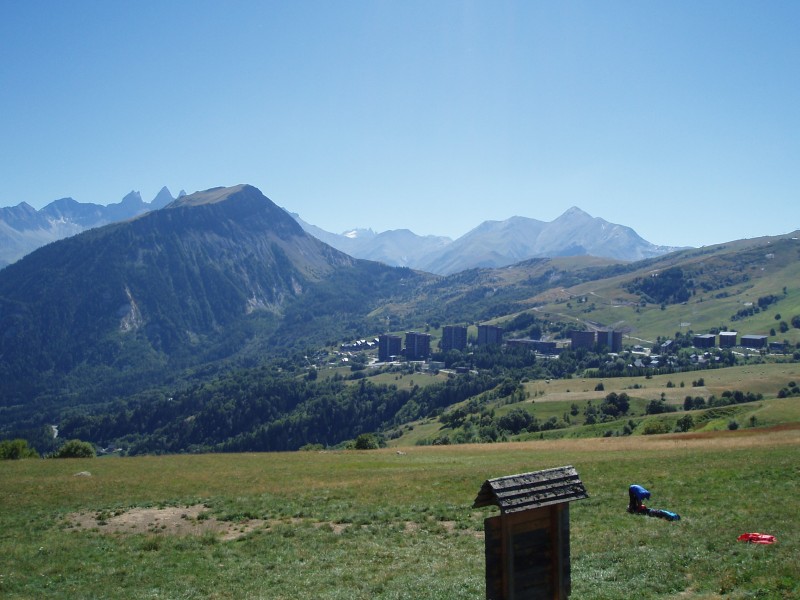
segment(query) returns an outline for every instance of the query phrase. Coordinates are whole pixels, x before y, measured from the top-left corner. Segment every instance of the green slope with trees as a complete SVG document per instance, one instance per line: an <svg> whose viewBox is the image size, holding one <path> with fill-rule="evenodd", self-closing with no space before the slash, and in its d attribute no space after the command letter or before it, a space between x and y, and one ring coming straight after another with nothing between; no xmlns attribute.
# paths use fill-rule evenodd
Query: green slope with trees
<svg viewBox="0 0 800 600"><path fill-rule="evenodd" d="M800 312L800 242L793 236L748 240L676 253L635 263L620 263L588 257L531 260L503 269L475 269L444 278L352 259L306 236L292 220L254 189L245 186L185 202L128 223L97 229L42 249L0 273L0 438L25 438L43 454L58 449L50 425L59 425L61 436L141 453L296 449L307 445L336 446L370 433L381 441L406 439L433 444L438 435L409 434L410 423L452 418L445 426L461 432L437 441L495 441L519 434L561 431L576 423L593 428L614 417L598 406L600 423L585 423L569 410L540 416L520 408L527 395L525 382L574 378L633 378L720 368L766 360L799 360ZM436 342L444 325L486 323L501 325L509 337L557 340L564 344L571 329L613 328L625 332L625 346L641 345L664 356L656 363L647 354L609 357L603 352L563 351L557 358L536 356L526 350L489 347L433 354L452 373L446 381L405 389L364 368L370 356L357 354L347 375L326 376L336 349L343 341L417 329L429 331ZM750 351L720 350L700 364L692 347L692 333L727 330L768 335L769 341L786 341L783 358L766 358ZM622 420L615 428L585 430L600 435L637 429ZM631 398L631 405L640 408L653 399ZM672 340L670 351L660 351L663 340Z"/></svg>

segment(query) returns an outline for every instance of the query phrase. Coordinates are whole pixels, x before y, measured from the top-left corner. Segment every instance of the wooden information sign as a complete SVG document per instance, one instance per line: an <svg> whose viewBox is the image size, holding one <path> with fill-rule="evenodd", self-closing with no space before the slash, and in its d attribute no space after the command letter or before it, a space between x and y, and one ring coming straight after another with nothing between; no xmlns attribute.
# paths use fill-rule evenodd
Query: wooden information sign
<svg viewBox="0 0 800 600"><path fill-rule="evenodd" d="M493 600L559 600L568 598L570 591L569 502L589 497L573 466L567 466L554 469L490 479L484 483L472 507L499 506L501 515L485 519L486 599Z"/></svg>

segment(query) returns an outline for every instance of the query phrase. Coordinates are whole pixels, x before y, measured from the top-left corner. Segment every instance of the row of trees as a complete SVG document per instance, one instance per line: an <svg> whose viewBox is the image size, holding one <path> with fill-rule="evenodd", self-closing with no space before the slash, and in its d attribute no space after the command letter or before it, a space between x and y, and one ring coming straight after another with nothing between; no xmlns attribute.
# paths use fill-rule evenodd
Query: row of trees
<svg viewBox="0 0 800 600"><path fill-rule="evenodd" d="M41 456L35 449L29 446L27 440L22 439L0 440L0 460L13 460L31 458L40 458ZM96 454L94 447L90 443L79 440L68 440L61 445L54 453L47 455L47 458L93 458Z"/></svg>
<svg viewBox="0 0 800 600"><path fill-rule="evenodd" d="M400 389L394 384L376 384L366 379L348 381L338 377L312 380L274 369L258 368L233 373L206 384L198 385L170 396L159 393L140 397L112 412L95 415L75 414L61 424L62 435L90 440L101 446L116 445L131 454L215 451L270 451L293 450L312 444L335 446L367 432L387 431L403 423L440 412L443 408L494 388L502 380L490 374L454 376L441 383Z"/></svg>

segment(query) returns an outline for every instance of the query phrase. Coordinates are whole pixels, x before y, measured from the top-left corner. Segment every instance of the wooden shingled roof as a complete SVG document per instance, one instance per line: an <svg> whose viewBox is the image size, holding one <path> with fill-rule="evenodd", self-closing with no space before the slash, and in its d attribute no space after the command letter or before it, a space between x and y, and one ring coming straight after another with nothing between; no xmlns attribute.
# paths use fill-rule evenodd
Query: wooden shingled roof
<svg viewBox="0 0 800 600"><path fill-rule="evenodd" d="M574 467L570 465L557 468L490 479L484 482L473 504L473 508L495 505L499 507L502 514L510 513L587 498L588 494Z"/></svg>

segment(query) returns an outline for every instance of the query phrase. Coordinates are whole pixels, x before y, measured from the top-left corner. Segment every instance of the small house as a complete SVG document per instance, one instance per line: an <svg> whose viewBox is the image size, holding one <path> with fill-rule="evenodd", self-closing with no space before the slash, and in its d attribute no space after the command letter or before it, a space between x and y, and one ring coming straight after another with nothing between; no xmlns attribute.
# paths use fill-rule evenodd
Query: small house
<svg viewBox="0 0 800 600"><path fill-rule="evenodd" d="M569 502L588 498L588 494L574 467L566 466L552 469L485 480L472 507L498 506L502 514L484 520L486 567L486 598L494 600L530 600L544 598L555 600L565 599L569 596L571 586L569 528Z"/></svg>

